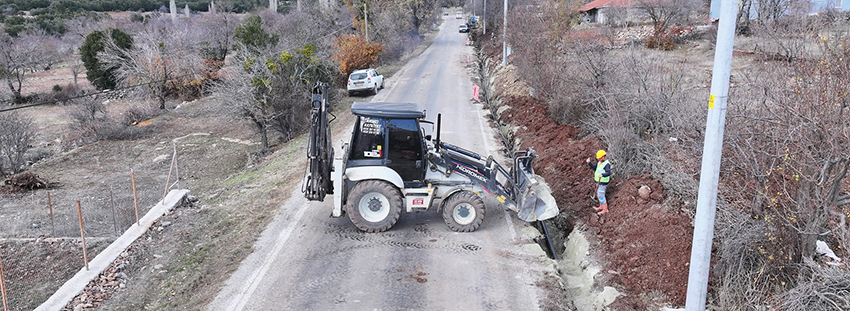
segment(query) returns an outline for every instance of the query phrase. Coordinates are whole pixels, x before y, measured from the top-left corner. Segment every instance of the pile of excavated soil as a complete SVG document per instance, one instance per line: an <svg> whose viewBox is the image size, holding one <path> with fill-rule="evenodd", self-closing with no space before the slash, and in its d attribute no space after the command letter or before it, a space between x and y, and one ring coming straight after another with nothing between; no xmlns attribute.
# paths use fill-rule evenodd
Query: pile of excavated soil
<svg viewBox="0 0 850 311"><path fill-rule="evenodd" d="M602 259L603 273L610 283L626 295L617 299L610 307L620 310L643 309L650 305L669 303L675 305L684 305L685 298L692 231L691 218L678 210L663 204L665 193L659 182L647 175L635 176L627 179L613 178L607 191L610 213L598 218L592 208L598 204L591 196L597 187L592 179L592 171L584 161L605 146L594 137L577 138L579 130L569 125L558 124L548 117L546 107L529 97L508 97L501 102L511 107L501 114L500 121L521 126L514 135L522 141L521 148L534 147L540 156L536 163L535 172L544 177L553 190L553 194L561 210L576 224L584 224L596 236L589 239L596 241L597 256ZM637 190L646 185L651 191L647 198L641 197ZM616 159L612 159L613 169L616 173Z"/></svg>
<svg viewBox="0 0 850 311"><path fill-rule="evenodd" d="M37 189L47 188L49 184L48 181L31 172L24 172L10 177L0 185L0 194L8 194Z"/></svg>
<svg viewBox="0 0 850 311"><path fill-rule="evenodd" d="M534 148L539 156L533 169L548 182L561 211L573 225L559 227L570 230L574 227L586 227L593 257L600 261L603 269L597 279L601 286L612 286L624 294L608 307L614 310L638 310L662 306L684 306L692 232L692 220L669 202L665 201L665 191L658 181L647 175L636 176L625 179L616 177L617 159L610 159L615 173L607 192L610 212L598 218L593 207L599 204L591 197L597 185L592 180L592 171L585 161L599 149L605 149L605 144L593 136L579 138L580 130L574 126L559 124L549 117L547 106L532 97L530 90L519 90L523 85L516 83L518 77L508 74L504 77L494 77L493 93L500 95L499 122L514 125L514 140L520 143L517 149ZM480 48L492 60L502 52L493 44L485 41ZM649 187L642 198L638 190L643 186ZM490 72L509 73L513 71L501 68ZM498 91L502 86L511 86L509 91ZM562 232L566 237L570 232Z"/></svg>

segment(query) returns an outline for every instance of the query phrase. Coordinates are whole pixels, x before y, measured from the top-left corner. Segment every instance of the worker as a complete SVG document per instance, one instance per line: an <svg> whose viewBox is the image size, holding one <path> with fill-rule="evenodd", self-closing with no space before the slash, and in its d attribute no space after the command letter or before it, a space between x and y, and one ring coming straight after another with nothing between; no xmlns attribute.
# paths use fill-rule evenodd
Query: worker
<svg viewBox="0 0 850 311"><path fill-rule="evenodd" d="M587 158L586 162L594 172L594 179L597 184L597 190L596 195L601 205L597 208L593 208L598 211L597 215L602 215L608 212L608 205L605 196L606 191L611 175L611 164L607 161L606 150L598 150L596 154L597 162L593 162L591 158Z"/></svg>

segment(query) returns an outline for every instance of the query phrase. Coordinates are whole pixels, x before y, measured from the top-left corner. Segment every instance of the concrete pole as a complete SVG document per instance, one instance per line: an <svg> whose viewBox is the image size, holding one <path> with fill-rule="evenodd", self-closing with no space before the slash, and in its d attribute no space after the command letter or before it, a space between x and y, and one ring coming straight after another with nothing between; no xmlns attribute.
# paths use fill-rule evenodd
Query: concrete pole
<svg viewBox="0 0 850 311"><path fill-rule="evenodd" d="M483 34L486 35L486 14L487 4L487 0L484 0L484 5L482 17L483 30Z"/></svg>
<svg viewBox="0 0 850 311"><path fill-rule="evenodd" d="M364 2L364 17L365 33L367 41L368 43L369 41L368 20L368 9L367 5L368 1Z"/></svg>
<svg viewBox="0 0 850 311"><path fill-rule="evenodd" d="M169 6L170 13L172 20L172 22L176 21L177 17L177 9L175 0L170 0L170 8Z"/></svg>
<svg viewBox="0 0 850 311"><path fill-rule="evenodd" d="M690 311L701 311L705 310L712 244L716 209L718 184L725 122L729 89L729 83L735 31L736 14L738 9L737 0L722 0L716 47L711 89L708 107L708 112L701 170L690 265L685 310Z"/></svg>
<svg viewBox="0 0 850 311"><path fill-rule="evenodd" d="M504 0L504 9L503 16L504 14L503 27L503 55L502 66L506 66L507 64L507 50L508 50L506 42L507 34L506 35L507 27L507 18L508 4L508 0Z"/></svg>

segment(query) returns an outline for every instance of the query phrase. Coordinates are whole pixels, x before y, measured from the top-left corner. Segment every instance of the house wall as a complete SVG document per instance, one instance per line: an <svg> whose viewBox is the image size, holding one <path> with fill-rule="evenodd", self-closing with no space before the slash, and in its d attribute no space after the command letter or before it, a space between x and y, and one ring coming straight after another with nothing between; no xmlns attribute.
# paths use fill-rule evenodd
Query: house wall
<svg viewBox="0 0 850 311"><path fill-rule="evenodd" d="M644 23L649 22L649 18L647 14L644 10L635 8L606 7L599 9L599 15L601 18L597 17L597 22L609 25L623 25L627 23Z"/></svg>

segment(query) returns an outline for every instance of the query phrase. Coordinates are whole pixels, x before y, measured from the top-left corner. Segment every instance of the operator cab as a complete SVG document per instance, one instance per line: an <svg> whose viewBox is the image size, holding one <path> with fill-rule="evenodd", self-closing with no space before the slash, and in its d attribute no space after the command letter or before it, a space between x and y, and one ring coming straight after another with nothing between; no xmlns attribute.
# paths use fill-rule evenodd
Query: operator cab
<svg viewBox="0 0 850 311"><path fill-rule="evenodd" d="M406 187L422 187L425 171L425 157L427 153L426 138L420 130L420 119L426 116L425 110L422 105L413 103L386 103L354 102L351 108L352 113L357 116L350 144L350 153L346 167L377 166L386 166L397 172L403 180Z"/></svg>

